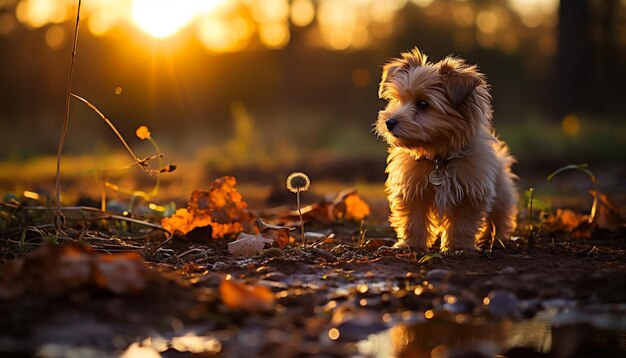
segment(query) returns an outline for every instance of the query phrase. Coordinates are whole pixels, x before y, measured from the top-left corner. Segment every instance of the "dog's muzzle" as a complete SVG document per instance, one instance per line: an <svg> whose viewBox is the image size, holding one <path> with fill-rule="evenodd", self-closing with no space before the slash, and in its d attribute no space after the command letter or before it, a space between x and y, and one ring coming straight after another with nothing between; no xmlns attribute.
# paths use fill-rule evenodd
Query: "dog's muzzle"
<svg viewBox="0 0 626 358"><path fill-rule="evenodd" d="M392 132L395 127L397 126L398 122L395 118L389 118L391 119L387 119L385 122L386 127L389 132Z"/></svg>

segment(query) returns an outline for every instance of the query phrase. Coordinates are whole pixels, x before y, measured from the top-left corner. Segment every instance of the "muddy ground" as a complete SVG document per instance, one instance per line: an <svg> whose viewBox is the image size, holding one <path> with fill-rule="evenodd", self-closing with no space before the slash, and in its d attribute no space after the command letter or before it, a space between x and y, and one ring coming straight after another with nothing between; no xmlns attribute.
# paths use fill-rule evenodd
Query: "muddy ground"
<svg viewBox="0 0 626 358"><path fill-rule="evenodd" d="M307 222L306 231L335 235L330 239L311 239L303 249L297 240L283 249L271 248L251 257L234 257L228 250L229 239L209 240L198 231L166 241L161 231L143 227L130 236L115 236L120 227L104 226L99 235L92 234L103 222L95 222L87 234L78 230L69 232L72 240L29 231L22 237L9 230L0 244L1 260L6 261L0 282L0 350L3 356L135 356L312 357L356 356L361 357L487 357L498 355L509 357L616 357L626 355L626 229L595 230L589 238L572 238L568 232L538 232L529 243L530 232L518 231L514 241L488 246L477 252L414 252L391 249L395 236L385 222L385 201L373 200L371 220L363 237L363 225L359 221ZM103 267L101 253L112 256L130 252L138 253L137 260L126 256L111 277L128 285L120 287L113 282L103 283L94 266ZM239 306L228 303L222 285L226 279L244 286ZM74 270L59 270L60 264L88 259L88 271L78 279ZM248 290L260 285L272 291L272 299ZM71 242L75 247L70 254L55 245Z"/></svg>

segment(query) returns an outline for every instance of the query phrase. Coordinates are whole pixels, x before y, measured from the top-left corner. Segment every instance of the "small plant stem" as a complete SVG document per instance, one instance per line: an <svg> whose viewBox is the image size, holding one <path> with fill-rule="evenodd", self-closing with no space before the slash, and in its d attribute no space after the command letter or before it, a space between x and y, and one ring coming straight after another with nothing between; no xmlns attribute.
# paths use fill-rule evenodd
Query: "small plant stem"
<svg viewBox="0 0 626 358"><path fill-rule="evenodd" d="M592 195L594 197L588 221L590 223L594 222L597 210L599 191L597 180L595 176L588 168L588 164L579 164L577 165L568 165L560 168L556 170L548 176L547 181L549 182L557 175L564 171L573 169L582 171L588 175L592 182L594 190Z"/></svg>
<svg viewBox="0 0 626 358"><path fill-rule="evenodd" d="M307 246L306 245L305 242L304 223L301 211L300 191L299 189L296 193L297 197L298 214L299 214L301 230L302 240L303 247Z"/></svg>
<svg viewBox="0 0 626 358"><path fill-rule="evenodd" d="M73 43L68 76L66 98L64 120L63 126L59 142L57 155L56 174L56 184L55 188L56 192L56 204L55 223L57 231L60 233L62 232L62 215L60 197L61 188L60 179L61 157L66 136L69 125L69 118L71 90L73 69L75 61L78 38L80 16L81 0L78 0L78 4L75 27Z"/></svg>
<svg viewBox="0 0 626 358"><path fill-rule="evenodd" d="M528 240L528 249L534 248L535 242L535 236L536 234L535 229L533 223L533 204L534 188L531 187L529 190L529 214L528 218L529 222L529 226L530 234Z"/></svg>
<svg viewBox="0 0 626 358"><path fill-rule="evenodd" d="M102 182L101 195L101 211L106 211L106 196L107 184L106 186L107 181L106 176L107 178L107 173L108 172L104 171L101 178Z"/></svg>
<svg viewBox="0 0 626 358"><path fill-rule="evenodd" d="M533 206L533 200L534 188L531 187L529 190L529 214L528 218L529 222L528 223L532 231L533 223L532 225Z"/></svg>
<svg viewBox="0 0 626 358"><path fill-rule="evenodd" d="M145 165L145 161L140 159L133 151L113 124L101 111L87 100L73 93L71 95L84 103L88 106L101 117L116 135L118 138L135 161L137 165L138 165L144 170L148 170L144 167Z"/></svg>
<svg viewBox="0 0 626 358"><path fill-rule="evenodd" d="M154 148L155 151L158 159L158 168L163 168L164 165L161 153L162 153L157 143L152 137L148 137L148 139ZM158 192L160 186L161 176L157 175L156 181L154 186L151 192L150 191L150 196L155 196Z"/></svg>

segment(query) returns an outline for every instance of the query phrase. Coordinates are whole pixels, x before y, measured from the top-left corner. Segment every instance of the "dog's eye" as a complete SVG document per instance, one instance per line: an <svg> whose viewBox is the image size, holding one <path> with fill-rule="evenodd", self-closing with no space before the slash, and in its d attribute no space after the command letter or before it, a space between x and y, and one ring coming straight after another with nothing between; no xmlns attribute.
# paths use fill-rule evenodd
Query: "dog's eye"
<svg viewBox="0 0 626 358"><path fill-rule="evenodd" d="M420 109L426 109L428 107L428 103L425 101L419 101L418 100L417 105Z"/></svg>

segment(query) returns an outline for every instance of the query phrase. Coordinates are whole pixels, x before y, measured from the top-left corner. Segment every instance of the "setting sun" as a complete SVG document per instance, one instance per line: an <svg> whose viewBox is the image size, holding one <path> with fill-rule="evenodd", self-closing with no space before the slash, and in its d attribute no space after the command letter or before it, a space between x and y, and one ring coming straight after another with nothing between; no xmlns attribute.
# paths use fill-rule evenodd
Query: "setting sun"
<svg viewBox="0 0 626 358"><path fill-rule="evenodd" d="M195 2L191 0L170 1L166 0L134 0L132 8L132 19L141 30L150 35L157 38L165 38L174 34L193 20L196 10Z"/></svg>

